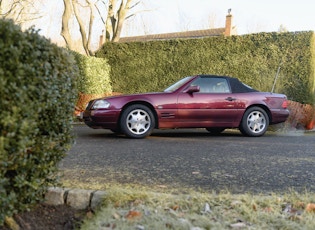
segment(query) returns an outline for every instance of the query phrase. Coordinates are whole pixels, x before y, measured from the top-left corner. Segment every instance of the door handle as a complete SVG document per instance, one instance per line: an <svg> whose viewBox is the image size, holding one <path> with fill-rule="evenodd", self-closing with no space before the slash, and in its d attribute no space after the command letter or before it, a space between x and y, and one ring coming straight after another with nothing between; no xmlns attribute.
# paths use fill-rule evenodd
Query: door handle
<svg viewBox="0 0 315 230"><path fill-rule="evenodd" d="M226 98L225 99L225 100L230 101L235 101L237 99L232 97L228 97Z"/></svg>

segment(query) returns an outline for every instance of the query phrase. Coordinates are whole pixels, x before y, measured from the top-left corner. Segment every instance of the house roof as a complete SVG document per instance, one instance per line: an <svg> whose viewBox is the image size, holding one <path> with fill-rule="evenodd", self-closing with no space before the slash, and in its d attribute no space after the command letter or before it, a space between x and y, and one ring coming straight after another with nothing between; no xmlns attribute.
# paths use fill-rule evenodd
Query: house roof
<svg viewBox="0 0 315 230"><path fill-rule="evenodd" d="M215 28L213 29L200 30L181 32L168 33L160 34L156 34L140 36L126 37L121 37L119 40L120 43L127 42L140 42L158 40L176 39L191 38L200 38L216 36L224 36L225 30L225 28Z"/></svg>

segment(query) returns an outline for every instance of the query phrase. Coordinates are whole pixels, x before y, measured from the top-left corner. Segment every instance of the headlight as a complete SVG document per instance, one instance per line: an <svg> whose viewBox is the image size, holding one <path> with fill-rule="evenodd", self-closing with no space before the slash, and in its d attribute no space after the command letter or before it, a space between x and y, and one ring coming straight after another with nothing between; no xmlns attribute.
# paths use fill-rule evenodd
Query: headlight
<svg viewBox="0 0 315 230"><path fill-rule="evenodd" d="M110 103L108 101L104 100L96 100L93 105L92 108L93 109L106 109L110 107Z"/></svg>

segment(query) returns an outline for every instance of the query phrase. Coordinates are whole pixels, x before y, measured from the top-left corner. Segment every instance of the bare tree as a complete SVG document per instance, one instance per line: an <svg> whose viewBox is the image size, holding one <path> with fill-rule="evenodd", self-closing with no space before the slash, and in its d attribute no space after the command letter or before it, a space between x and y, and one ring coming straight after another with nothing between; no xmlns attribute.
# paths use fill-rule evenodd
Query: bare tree
<svg viewBox="0 0 315 230"><path fill-rule="evenodd" d="M245 31L249 34L254 33L258 33L262 32L266 30L267 26L264 22L257 20L254 16L252 19L251 17L248 24L247 22L247 31Z"/></svg>
<svg viewBox="0 0 315 230"><path fill-rule="evenodd" d="M285 25L281 24L278 29L278 33L281 33L288 32L288 30Z"/></svg>
<svg viewBox="0 0 315 230"><path fill-rule="evenodd" d="M69 25L70 19L72 16L72 1L70 0L63 0L64 4L64 9L62 17L62 25L61 34L64 39L66 44L69 49L74 50L75 50L75 47L72 41L70 31Z"/></svg>
<svg viewBox="0 0 315 230"><path fill-rule="evenodd" d="M29 0L0 0L0 17L3 18L11 19L17 24L23 25L35 20L41 18L42 16L39 10L42 1L38 1L36 2Z"/></svg>
<svg viewBox="0 0 315 230"><path fill-rule="evenodd" d="M135 15L133 14L129 14L130 10L140 3L140 1L134 2L134 0L123 0L123 2L122 0L119 8L118 8L115 19L115 22L117 22L117 24L112 25L113 30L112 31L113 35L113 39L112 39L114 42L119 40L125 20ZM113 0L111 1L116 1L117 3L117 0Z"/></svg>
<svg viewBox="0 0 315 230"><path fill-rule="evenodd" d="M93 55L94 53L92 47L92 37L96 35L93 34L93 26L95 23L95 18L97 17L101 20L103 27L103 35L104 41L112 41L116 42L119 41L123 26L125 21L134 15L133 8L139 4L141 0L63 0L64 4L64 11L62 17L62 27L61 34L65 41L67 46L72 50L76 50L74 43L73 35L71 35L71 29L69 25L71 20L74 19L78 26L83 48L86 55Z"/></svg>
<svg viewBox="0 0 315 230"><path fill-rule="evenodd" d="M224 27L224 23L223 22L220 26L220 22L218 21L218 17L216 13L212 12L208 17L208 22L207 27L204 28L208 28L212 29L215 28Z"/></svg>

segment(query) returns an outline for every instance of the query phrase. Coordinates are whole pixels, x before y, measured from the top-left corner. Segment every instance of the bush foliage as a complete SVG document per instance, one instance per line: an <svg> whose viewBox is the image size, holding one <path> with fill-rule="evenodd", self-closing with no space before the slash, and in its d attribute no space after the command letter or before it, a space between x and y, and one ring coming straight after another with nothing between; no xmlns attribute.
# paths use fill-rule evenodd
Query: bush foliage
<svg viewBox="0 0 315 230"><path fill-rule="evenodd" d="M42 37L32 28L23 33L19 26L14 25L12 21L0 20L0 92L1 96L0 107L0 226L3 222L5 216L11 216L15 213L28 209L34 204L43 199L43 194L48 186L57 185L57 164L62 159L74 139L71 133L71 123L76 93L74 79L78 72L73 56L66 50L59 48Z"/></svg>
<svg viewBox="0 0 315 230"><path fill-rule="evenodd" d="M102 58L90 57L82 55L78 53L75 53L76 60L78 64L80 72L77 79L77 85L79 93L88 94L98 94L111 93L112 89L110 77L110 67L106 60Z"/></svg>
<svg viewBox="0 0 315 230"><path fill-rule="evenodd" d="M185 76L200 74L230 75L238 78L249 85L262 91L271 91L277 71L280 65L280 70L276 86L275 92L285 93L289 99L303 103L314 104L315 76L314 67L315 63L314 44L314 32L304 32L276 33L265 33L226 37L218 37L195 39L185 39L143 42L119 43L107 43L97 52L96 56L107 58L112 69L111 75L114 92L131 93L150 91L161 91L170 84Z"/></svg>

